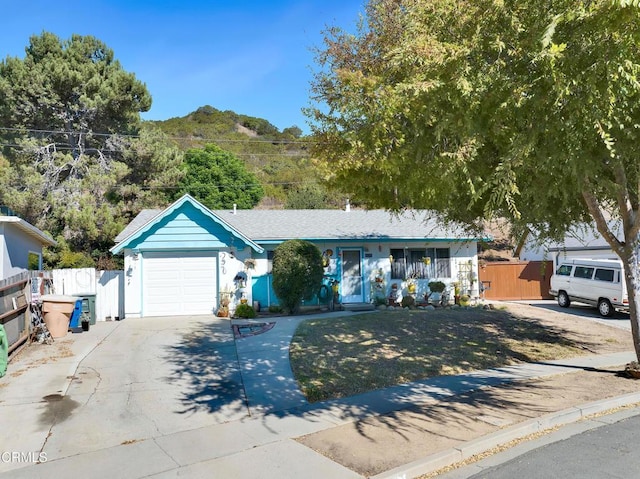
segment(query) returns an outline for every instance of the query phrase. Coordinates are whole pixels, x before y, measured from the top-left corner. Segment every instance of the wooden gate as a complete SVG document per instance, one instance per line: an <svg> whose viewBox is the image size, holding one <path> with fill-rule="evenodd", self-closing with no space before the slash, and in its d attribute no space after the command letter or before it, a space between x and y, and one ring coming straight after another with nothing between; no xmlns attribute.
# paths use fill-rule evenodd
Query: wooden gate
<svg viewBox="0 0 640 479"><path fill-rule="evenodd" d="M505 300L519 300L552 299L549 294L550 278L553 272L553 261L530 261L528 262L490 263L482 265L479 270L479 280L485 288L484 299Z"/></svg>

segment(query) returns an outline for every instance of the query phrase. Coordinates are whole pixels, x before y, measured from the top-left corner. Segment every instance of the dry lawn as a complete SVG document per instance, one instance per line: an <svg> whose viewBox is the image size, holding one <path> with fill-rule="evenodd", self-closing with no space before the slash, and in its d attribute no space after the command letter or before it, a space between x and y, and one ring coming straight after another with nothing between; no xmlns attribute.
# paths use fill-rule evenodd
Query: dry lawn
<svg viewBox="0 0 640 479"><path fill-rule="evenodd" d="M296 332L290 347L292 369L301 389L310 402L349 396L377 389L436 376L449 375L524 362L558 359L596 352L606 352L631 349L630 333L583 320L574 320L563 315L560 321L552 312L539 313L534 308L513 306L510 310L460 309L386 311L339 318L314 319L302 323Z"/></svg>

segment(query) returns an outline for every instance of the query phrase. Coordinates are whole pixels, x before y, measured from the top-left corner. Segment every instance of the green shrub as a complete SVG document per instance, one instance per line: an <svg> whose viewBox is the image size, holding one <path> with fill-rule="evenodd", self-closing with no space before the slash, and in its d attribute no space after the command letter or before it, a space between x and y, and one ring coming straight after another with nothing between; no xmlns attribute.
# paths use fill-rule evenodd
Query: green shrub
<svg viewBox="0 0 640 479"><path fill-rule="evenodd" d="M428 288L429 286L430 291L434 292L441 293L445 290L446 286L444 282L438 281L433 281L428 283Z"/></svg>
<svg viewBox="0 0 640 479"><path fill-rule="evenodd" d="M278 305L270 305L268 309L269 312L272 313L282 313L283 311L282 307L281 307Z"/></svg>
<svg viewBox="0 0 640 479"><path fill-rule="evenodd" d="M322 283L323 271L321 251L313 244L299 239L285 241L279 245L274 252L273 267L272 271L273 277L273 288L280 304L290 314L295 314L299 309L303 299L311 297L318 291Z"/></svg>
<svg viewBox="0 0 640 479"><path fill-rule="evenodd" d="M387 304L387 297L377 296L374 299L374 303L376 306L385 305Z"/></svg>
<svg viewBox="0 0 640 479"><path fill-rule="evenodd" d="M413 307L415 304L415 299L411 296L403 296L401 303L402 308L407 307Z"/></svg>
<svg viewBox="0 0 640 479"><path fill-rule="evenodd" d="M255 318L257 314L256 313L256 312L252 306L248 304L239 304L236 308L234 313L236 317L245 318Z"/></svg>

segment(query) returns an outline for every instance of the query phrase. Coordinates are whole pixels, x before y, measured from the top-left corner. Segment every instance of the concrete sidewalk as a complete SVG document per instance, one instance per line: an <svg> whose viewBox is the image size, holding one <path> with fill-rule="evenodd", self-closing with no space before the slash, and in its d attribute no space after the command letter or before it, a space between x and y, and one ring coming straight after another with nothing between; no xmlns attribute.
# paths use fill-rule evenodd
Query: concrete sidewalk
<svg viewBox="0 0 640 479"><path fill-rule="evenodd" d="M428 404L485 387L565 373L581 369L619 366L633 359L633 353L621 353L510 367L421 381L339 400L309 405L298 390L288 360L288 343L298 324L309 317L298 317L274 318L276 325L265 333L233 340L228 320L224 322L207 317L129 320L93 325L90 331L56 341L54 357L46 346L34 346L10 365L7 377L0 379L0 422L3 426L0 448L0 477L32 478L83 475L100 478L187 477L282 478L286 477L337 478L364 477L303 445L294 439L420 404ZM640 402L640 393L559 412L502 430L491 436L472 440L379 475L383 477L413 477L457 461L515 438L616 406ZM35 464L42 452L47 461Z"/></svg>

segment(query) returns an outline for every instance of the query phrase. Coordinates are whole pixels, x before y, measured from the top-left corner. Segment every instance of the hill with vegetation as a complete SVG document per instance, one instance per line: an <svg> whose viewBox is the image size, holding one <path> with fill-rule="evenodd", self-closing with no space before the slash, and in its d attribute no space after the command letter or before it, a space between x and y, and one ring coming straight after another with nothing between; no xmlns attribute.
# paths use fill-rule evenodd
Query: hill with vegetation
<svg viewBox="0 0 640 479"><path fill-rule="evenodd" d="M214 144L223 150L230 152L244 163L247 169L257 177L265 194L257 207L261 208L326 208L337 207L336 203L331 202L325 190L320 184L319 174L310 157L308 150L310 139L302 135L302 130L296 126L287 127L281 131L267 120L230 111L222 111L207 105L183 117L151 122L165 133L179 148L185 151L195 148L202 148L208 144Z"/></svg>

